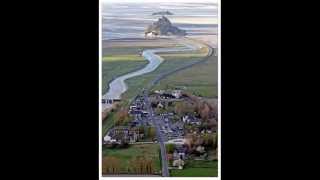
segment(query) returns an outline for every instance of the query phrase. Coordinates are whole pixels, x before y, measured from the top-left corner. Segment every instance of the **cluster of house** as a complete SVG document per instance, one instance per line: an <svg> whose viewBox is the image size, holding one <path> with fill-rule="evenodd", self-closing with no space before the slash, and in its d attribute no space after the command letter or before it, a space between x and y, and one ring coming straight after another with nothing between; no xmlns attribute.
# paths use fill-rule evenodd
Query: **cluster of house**
<svg viewBox="0 0 320 180"><path fill-rule="evenodd" d="M104 144L113 144L111 143L121 144L123 140L124 141L132 143L136 142L140 139L144 137L144 134L141 133L140 134L138 129L136 129L124 126L118 126L109 130L107 134L104 138Z"/></svg>
<svg viewBox="0 0 320 180"><path fill-rule="evenodd" d="M182 97L182 91L180 90L164 91L166 90L157 90L153 91L157 94L159 94L162 99L168 99L172 98L179 99Z"/></svg>
<svg viewBox="0 0 320 180"><path fill-rule="evenodd" d="M143 114L143 110L145 105L144 104L142 99L141 96L137 96L131 105L129 109L129 113L132 114Z"/></svg>
<svg viewBox="0 0 320 180"><path fill-rule="evenodd" d="M176 144L175 147L175 149L173 155L173 159L172 166L174 167L178 167L179 169L183 169L184 163L185 158L186 160L186 154L187 148L184 146L180 144Z"/></svg>
<svg viewBox="0 0 320 180"><path fill-rule="evenodd" d="M198 118L197 118L193 115L186 115L182 117L182 122L186 124L195 125L199 125L201 124L201 120Z"/></svg>

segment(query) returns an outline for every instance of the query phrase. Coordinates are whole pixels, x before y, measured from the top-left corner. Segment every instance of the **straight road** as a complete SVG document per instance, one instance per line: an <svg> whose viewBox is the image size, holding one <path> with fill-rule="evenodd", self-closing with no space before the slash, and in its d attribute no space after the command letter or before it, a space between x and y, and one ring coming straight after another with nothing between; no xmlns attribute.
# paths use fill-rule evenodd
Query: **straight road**
<svg viewBox="0 0 320 180"><path fill-rule="evenodd" d="M147 110L149 113L149 117L154 125L156 129L157 139L160 145L161 156L162 166L162 176L165 177L169 177L168 162L166 154L166 150L164 142L161 135L160 128L159 124L156 122L153 110L151 107L150 101L149 101L148 97L148 93L146 90L143 92L144 98L144 100L147 106Z"/></svg>

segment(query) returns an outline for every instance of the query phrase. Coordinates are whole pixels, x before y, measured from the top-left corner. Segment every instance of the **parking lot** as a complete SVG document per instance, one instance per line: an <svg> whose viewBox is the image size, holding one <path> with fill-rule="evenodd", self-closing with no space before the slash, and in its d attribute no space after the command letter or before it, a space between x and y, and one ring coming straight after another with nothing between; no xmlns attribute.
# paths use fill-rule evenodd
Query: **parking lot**
<svg viewBox="0 0 320 180"><path fill-rule="evenodd" d="M157 116L156 117L156 121L159 125L161 134L165 142L172 139L183 138L184 133L183 126L177 126L175 123L174 125L172 120L173 116L167 115L159 115Z"/></svg>
<svg viewBox="0 0 320 180"><path fill-rule="evenodd" d="M184 131L183 124L179 123L173 123L173 119L174 115L173 113L163 113L159 115L155 114L151 115L152 114L149 114L148 108L145 101L143 96L137 96L135 100L133 102L130 107L130 114L134 116L134 120L131 125L138 126L155 126L157 125L160 129L160 133L162 138L165 143L169 140L174 139L183 138L184 134ZM150 117L152 116L154 118L156 125L153 122Z"/></svg>

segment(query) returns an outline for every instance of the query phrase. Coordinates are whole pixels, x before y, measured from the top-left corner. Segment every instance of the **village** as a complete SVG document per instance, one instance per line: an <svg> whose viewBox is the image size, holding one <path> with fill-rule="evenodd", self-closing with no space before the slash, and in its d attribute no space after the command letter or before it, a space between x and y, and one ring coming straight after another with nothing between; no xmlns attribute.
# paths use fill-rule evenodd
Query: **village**
<svg viewBox="0 0 320 180"><path fill-rule="evenodd" d="M165 151L168 169L183 169L189 162L197 160L200 161L217 160L217 108L216 104L209 103L206 99L189 94L180 89L173 90L155 90L151 92L146 96L142 94L138 95L131 103L126 113L130 117L130 121L124 124L112 127L104 136L103 143L106 148L127 148L131 145L138 144L154 144L161 143L165 145Z"/></svg>

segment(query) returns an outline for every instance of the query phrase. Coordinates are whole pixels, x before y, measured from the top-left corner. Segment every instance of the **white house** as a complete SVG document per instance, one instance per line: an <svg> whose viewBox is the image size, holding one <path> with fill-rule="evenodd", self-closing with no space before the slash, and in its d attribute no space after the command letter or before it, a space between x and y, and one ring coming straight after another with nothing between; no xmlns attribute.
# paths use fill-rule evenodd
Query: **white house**
<svg viewBox="0 0 320 180"><path fill-rule="evenodd" d="M164 143L167 144L175 144L178 145L176 144L181 145L185 144L185 141L187 140L181 138L177 139L172 139Z"/></svg>
<svg viewBox="0 0 320 180"><path fill-rule="evenodd" d="M182 95L181 90L173 90L172 93L173 96L175 96L175 98L180 98Z"/></svg>
<svg viewBox="0 0 320 180"><path fill-rule="evenodd" d="M175 150L173 154L173 159L175 160L180 159L184 159L185 157L185 153L183 152L179 152Z"/></svg>
<svg viewBox="0 0 320 180"><path fill-rule="evenodd" d="M107 135L104 137L104 141L109 143L116 142L116 140L111 138L111 137Z"/></svg>
<svg viewBox="0 0 320 180"><path fill-rule="evenodd" d="M199 153L204 153L205 151L203 146L198 146L196 149L196 151L201 152Z"/></svg>
<svg viewBox="0 0 320 180"><path fill-rule="evenodd" d="M182 120L185 124L186 123L190 122L188 121L189 119L187 114L186 116L184 116L183 115Z"/></svg>
<svg viewBox="0 0 320 180"><path fill-rule="evenodd" d="M177 166L180 168L178 169L183 169L184 163L184 161L180 159L176 160L173 161L173 166Z"/></svg>
<svg viewBox="0 0 320 180"><path fill-rule="evenodd" d="M187 116L183 116L182 119L183 122L189 124L196 125L194 124L199 125L201 124L201 123L199 119L198 118L186 115Z"/></svg>
<svg viewBox="0 0 320 180"><path fill-rule="evenodd" d="M157 106L159 108L163 108L164 106L160 101Z"/></svg>
<svg viewBox="0 0 320 180"><path fill-rule="evenodd" d="M155 90L154 92L158 94L163 94L164 92L164 90Z"/></svg>
<svg viewBox="0 0 320 180"><path fill-rule="evenodd" d="M153 38L157 37L158 34L156 32L152 31L153 32L146 33L145 36L147 38Z"/></svg>

